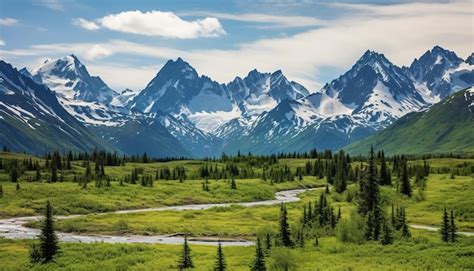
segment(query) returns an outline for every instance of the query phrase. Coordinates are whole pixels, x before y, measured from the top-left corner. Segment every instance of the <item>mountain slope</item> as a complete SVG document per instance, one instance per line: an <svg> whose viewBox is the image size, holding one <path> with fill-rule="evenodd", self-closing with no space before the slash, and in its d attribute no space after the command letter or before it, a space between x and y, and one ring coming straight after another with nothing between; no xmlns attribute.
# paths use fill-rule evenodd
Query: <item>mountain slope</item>
<svg viewBox="0 0 474 271"><path fill-rule="evenodd" d="M47 151L57 150L90 151L96 147L102 149L113 150L113 148L96 137L85 127L65 110L58 101L55 94L45 86L37 83L28 76L22 74L4 61L0 61L0 142L6 145L16 151L26 151L32 153L43 153Z"/></svg>
<svg viewBox="0 0 474 271"><path fill-rule="evenodd" d="M474 152L474 88L471 88L458 92L449 96L439 103L424 111L408 114L397 121L391 126L377 134L343 148L353 154L365 154L372 144L375 149L383 149L387 153L393 154L400 153L457 152Z"/></svg>

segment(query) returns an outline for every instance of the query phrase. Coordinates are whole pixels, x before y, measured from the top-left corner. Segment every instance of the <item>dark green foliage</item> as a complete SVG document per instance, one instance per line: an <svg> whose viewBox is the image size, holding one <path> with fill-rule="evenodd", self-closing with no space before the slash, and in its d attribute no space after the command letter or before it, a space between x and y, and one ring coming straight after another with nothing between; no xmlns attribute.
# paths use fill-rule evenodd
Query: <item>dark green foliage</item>
<svg viewBox="0 0 474 271"><path fill-rule="evenodd" d="M58 239L54 230L53 209L48 199L46 204L45 217L41 229L40 240L41 254L43 263L47 263L51 262L59 251Z"/></svg>
<svg viewBox="0 0 474 271"><path fill-rule="evenodd" d="M41 248L39 244L35 243L31 243L29 247L29 258L31 263L41 263L42 261L42 257Z"/></svg>
<svg viewBox="0 0 474 271"><path fill-rule="evenodd" d="M456 228L454 214L453 210L451 209L450 215L450 219L449 236L449 241L455 243L457 239Z"/></svg>
<svg viewBox="0 0 474 271"><path fill-rule="evenodd" d="M236 179L232 178L231 183L231 189L237 189L237 185L235 180Z"/></svg>
<svg viewBox="0 0 474 271"><path fill-rule="evenodd" d="M407 162L408 161L404 160L402 165L402 169L400 178L399 182L400 182L399 188L400 192L401 193L410 197L412 193L411 186L408 174L408 169Z"/></svg>
<svg viewBox="0 0 474 271"><path fill-rule="evenodd" d="M4 196L3 186L1 184L0 187L0 198Z"/></svg>
<svg viewBox="0 0 474 271"><path fill-rule="evenodd" d="M371 146L368 161L368 165L365 173L365 177L361 180L360 185L359 202L358 209L360 214L365 215L370 211L374 211L374 209L379 208L380 194L379 188L379 184L378 180L376 176L376 165L375 161L373 148Z"/></svg>
<svg viewBox="0 0 474 271"><path fill-rule="evenodd" d="M446 207L444 207L444 212L442 218L441 229L440 227L441 239L442 241L447 242L449 241L449 226L450 226L448 213Z"/></svg>
<svg viewBox="0 0 474 271"><path fill-rule="evenodd" d="M380 160L381 165L380 172L380 183L383 185L391 185L391 177L389 172L387 166L385 159L384 153L385 152L381 151Z"/></svg>
<svg viewBox="0 0 474 271"><path fill-rule="evenodd" d="M19 191L20 189L20 185L17 181L16 186L16 191Z"/></svg>
<svg viewBox="0 0 474 271"><path fill-rule="evenodd" d="M19 175L18 173L18 169L15 167L13 167L10 171L10 181L13 182L17 182L18 180Z"/></svg>
<svg viewBox="0 0 474 271"><path fill-rule="evenodd" d="M294 245L292 240L291 237L290 229L288 221L286 205L282 203L281 207L280 220L280 240L282 245L286 247L293 247Z"/></svg>
<svg viewBox="0 0 474 271"><path fill-rule="evenodd" d="M265 239L266 243L265 241L266 245L266 252L269 253L270 253L272 245L272 242L270 233L267 233L266 236L266 241Z"/></svg>
<svg viewBox="0 0 474 271"><path fill-rule="evenodd" d="M222 247L220 242L219 241L217 252L215 265L214 270L217 271L222 271L226 270L226 264L224 255Z"/></svg>
<svg viewBox="0 0 474 271"><path fill-rule="evenodd" d="M187 235L185 235L184 240L183 249L181 257L179 261L178 266L180 270L186 270L184 269L194 268L194 264L193 263L191 254L191 250L188 244L187 237Z"/></svg>
<svg viewBox="0 0 474 271"><path fill-rule="evenodd" d="M388 224L386 220L384 220L382 224L382 231L380 241L382 245L388 245L393 243L393 239L392 230L391 226Z"/></svg>
<svg viewBox="0 0 474 271"><path fill-rule="evenodd" d="M257 238L256 248L256 252L255 257L253 264L251 268L252 271L266 271L265 258L265 256L263 250L261 246L261 243L259 238Z"/></svg>

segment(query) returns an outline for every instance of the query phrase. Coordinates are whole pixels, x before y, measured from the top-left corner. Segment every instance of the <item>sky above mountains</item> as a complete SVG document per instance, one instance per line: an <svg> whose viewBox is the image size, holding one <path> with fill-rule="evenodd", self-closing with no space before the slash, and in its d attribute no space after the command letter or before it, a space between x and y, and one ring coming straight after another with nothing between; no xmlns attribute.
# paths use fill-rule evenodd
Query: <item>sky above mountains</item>
<svg viewBox="0 0 474 271"><path fill-rule="evenodd" d="M142 89L168 59L183 58L200 72L222 83L230 81L237 75L243 77L252 69L270 72L281 69L289 79L301 83L313 91L318 90L321 86L346 70L368 49L382 52L397 65L409 65L414 58L420 56L429 48L438 45L456 52L459 56L466 58L474 49L473 3L469 0L435 2L429 1L412 3L407 1L295 1L274 0L258 1L245 0L233 1L140 1L110 0L106 1L52 0L5 0L0 2L0 58L20 67L25 66L31 70L48 58L55 58L70 54L77 55L92 74L101 76L109 86L119 91L125 88Z"/></svg>

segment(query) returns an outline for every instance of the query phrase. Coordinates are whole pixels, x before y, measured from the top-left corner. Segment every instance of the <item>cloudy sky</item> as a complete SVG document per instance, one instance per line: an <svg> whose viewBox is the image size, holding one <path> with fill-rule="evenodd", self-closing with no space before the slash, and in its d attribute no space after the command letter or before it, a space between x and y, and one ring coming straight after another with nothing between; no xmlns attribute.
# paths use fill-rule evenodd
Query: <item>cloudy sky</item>
<svg viewBox="0 0 474 271"><path fill-rule="evenodd" d="M304 0L298 1L272 0L257 1L251 0L221 1L199 0L189 1L119 0L1 0L0 5L0 58L19 68L25 66L31 70L48 58L56 58L69 54L76 54L92 74L101 76L108 85L119 91L125 88L140 89L147 84L167 60L181 57L197 69L198 73L207 75L223 84L237 76L244 76L253 69L269 72L281 69L289 79L299 82L314 91L346 70L368 49L384 53L394 64L407 65L436 44L453 51L465 59L474 49L474 9L472 0L446 1L357 1Z"/></svg>

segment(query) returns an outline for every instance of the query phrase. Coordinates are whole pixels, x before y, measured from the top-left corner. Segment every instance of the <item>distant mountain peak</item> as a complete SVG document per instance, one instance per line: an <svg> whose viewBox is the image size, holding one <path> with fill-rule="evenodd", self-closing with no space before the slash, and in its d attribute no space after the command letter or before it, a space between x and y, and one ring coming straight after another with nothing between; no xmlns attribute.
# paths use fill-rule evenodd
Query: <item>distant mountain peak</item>
<svg viewBox="0 0 474 271"><path fill-rule="evenodd" d="M90 75L86 68L75 55L71 54L54 60L47 60L40 66L33 70L32 75L35 80L46 85L62 97L72 100L73 99L79 99L84 101L109 103L117 94L104 83L100 77Z"/></svg>

